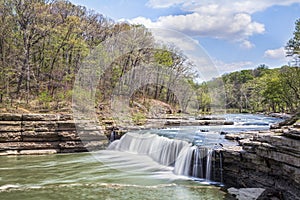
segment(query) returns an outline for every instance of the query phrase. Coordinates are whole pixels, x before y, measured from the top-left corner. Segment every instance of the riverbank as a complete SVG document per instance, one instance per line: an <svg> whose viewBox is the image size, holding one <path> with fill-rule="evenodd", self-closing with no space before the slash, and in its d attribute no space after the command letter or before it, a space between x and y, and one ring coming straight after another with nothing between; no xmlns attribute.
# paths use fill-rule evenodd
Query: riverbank
<svg viewBox="0 0 300 200"><path fill-rule="evenodd" d="M222 154L223 160L223 181L226 187L251 188L263 188L277 194L278 199L292 199L290 200L300 199L300 127L300 123L299 121L289 126L277 126L277 128L266 131L256 132L249 132L241 134L229 134L225 136L228 139L238 140L239 146L233 147L224 147L218 152Z"/></svg>

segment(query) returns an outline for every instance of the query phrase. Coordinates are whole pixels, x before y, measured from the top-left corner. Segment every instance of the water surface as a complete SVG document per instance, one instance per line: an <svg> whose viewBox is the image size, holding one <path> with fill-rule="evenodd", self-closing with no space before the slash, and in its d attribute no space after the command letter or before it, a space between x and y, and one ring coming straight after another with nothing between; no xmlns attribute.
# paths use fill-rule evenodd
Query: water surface
<svg viewBox="0 0 300 200"><path fill-rule="evenodd" d="M103 151L92 154L88 153L42 156L0 157L0 200L14 200L18 199L29 200L63 199L67 200L92 199L213 199L226 199L226 194L221 191L219 187L197 182L185 177L176 176L166 167L154 163L151 160L141 156L139 160L131 159L124 153L116 153L109 151ZM107 163L100 162L105 160Z"/></svg>

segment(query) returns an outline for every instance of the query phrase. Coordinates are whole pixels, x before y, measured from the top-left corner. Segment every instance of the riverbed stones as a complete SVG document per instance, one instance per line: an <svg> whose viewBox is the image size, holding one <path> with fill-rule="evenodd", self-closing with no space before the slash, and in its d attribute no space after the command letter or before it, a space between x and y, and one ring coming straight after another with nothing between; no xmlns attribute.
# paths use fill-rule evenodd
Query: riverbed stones
<svg viewBox="0 0 300 200"><path fill-rule="evenodd" d="M2 113L0 116L0 155L16 155L43 154L62 153L81 152L89 150L97 150L104 149L108 143L108 139L103 133L102 127L96 126L92 123L86 121L81 124L80 121L77 127L71 115L57 114L10 114Z"/></svg>

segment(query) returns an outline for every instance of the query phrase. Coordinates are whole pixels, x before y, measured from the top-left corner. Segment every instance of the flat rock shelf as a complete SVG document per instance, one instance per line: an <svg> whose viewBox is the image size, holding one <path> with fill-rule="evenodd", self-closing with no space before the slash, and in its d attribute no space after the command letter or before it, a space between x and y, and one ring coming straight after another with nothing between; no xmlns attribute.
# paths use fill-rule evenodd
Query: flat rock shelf
<svg viewBox="0 0 300 200"><path fill-rule="evenodd" d="M66 114L12 114L4 113L0 115L0 155L25 155L65 153L84 152L90 150L100 150L106 148L108 141L101 128L102 127L94 127L82 126L78 128L72 119L72 115Z"/></svg>

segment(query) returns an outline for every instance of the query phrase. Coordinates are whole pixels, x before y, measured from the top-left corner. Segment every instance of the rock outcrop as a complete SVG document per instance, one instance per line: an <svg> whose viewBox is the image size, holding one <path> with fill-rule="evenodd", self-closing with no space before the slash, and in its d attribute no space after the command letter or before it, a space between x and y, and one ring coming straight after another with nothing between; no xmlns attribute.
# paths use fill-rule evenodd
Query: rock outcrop
<svg viewBox="0 0 300 200"><path fill-rule="evenodd" d="M236 197L237 200L254 200L258 199L261 194L265 191L265 189L259 188L243 188L239 189L233 188L229 188L228 191L231 194Z"/></svg>
<svg viewBox="0 0 300 200"><path fill-rule="evenodd" d="M105 148L108 142L107 138L103 133L100 127L89 126L89 123L84 124L81 123L76 125L73 120L71 115L61 114L0 114L0 155L46 154L63 153L82 152L92 150L97 150Z"/></svg>
<svg viewBox="0 0 300 200"><path fill-rule="evenodd" d="M225 147L218 152L222 154L223 172L223 182L226 186L231 187L247 188L256 187L275 190L282 195L284 199L300 199L300 135L300 130L297 124L289 127L284 127L281 129L275 129L270 131L254 132L245 133L240 136L234 137L230 135L226 137L238 140L240 146L232 147Z"/></svg>

